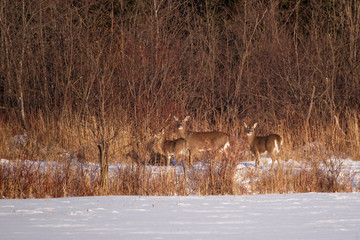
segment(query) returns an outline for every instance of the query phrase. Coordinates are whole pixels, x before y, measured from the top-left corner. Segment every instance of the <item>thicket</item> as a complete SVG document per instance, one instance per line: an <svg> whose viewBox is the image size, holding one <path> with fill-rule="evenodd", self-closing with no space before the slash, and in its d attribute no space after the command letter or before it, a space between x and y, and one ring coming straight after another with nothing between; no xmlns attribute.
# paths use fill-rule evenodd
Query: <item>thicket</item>
<svg viewBox="0 0 360 240"><path fill-rule="evenodd" d="M70 156L85 161L99 161L105 177L110 162L128 161L147 164L153 160L149 145L154 133L166 126L169 139L178 137L175 127L168 114L179 116L192 115L191 128L195 130L220 130L229 133L235 140L233 155L236 161L242 160L246 143L242 131L242 121L259 122L259 133L279 132L285 139L285 157L292 156L293 151L312 142L322 145L326 151L340 152L354 159L359 159L360 75L360 0L307 1L285 0L263 1L254 0L232 1L157 0L55 1L1 0L0 6L0 153L3 159L44 159L52 161L64 161ZM12 137L26 132L30 136L25 146L17 146ZM103 187L109 182L103 177L100 181Z"/></svg>

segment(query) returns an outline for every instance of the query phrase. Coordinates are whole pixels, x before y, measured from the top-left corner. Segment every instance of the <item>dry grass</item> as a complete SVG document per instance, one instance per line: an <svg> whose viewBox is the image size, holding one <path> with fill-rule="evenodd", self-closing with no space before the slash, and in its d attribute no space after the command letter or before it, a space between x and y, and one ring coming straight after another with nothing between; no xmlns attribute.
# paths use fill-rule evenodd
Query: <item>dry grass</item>
<svg viewBox="0 0 360 240"><path fill-rule="evenodd" d="M260 134L275 132L283 135L284 143L280 160L292 159L295 164L291 166L285 162L285 166L274 171L255 171L248 169L242 178L247 180L240 184L236 182L237 166L239 162L251 160L251 156L243 153L248 152L248 145L242 129L242 121L237 121L236 129L232 129L232 151L228 159L222 156L216 168L213 162L205 159L214 159L214 153L199 155L203 167L200 171L198 168L188 169L186 177L183 173L174 173L175 169L166 170L162 166L155 173L151 166L155 161L149 145L151 138L151 131L142 141L143 147L134 148L129 139L135 141L123 123L116 127L111 123L107 128L109 132L121 130L121 134L117 134L109 146L109 164L123 163L116 169L111 169L107 186L101 186L96 143L92 135L91 122L67 119L46 118L41 115L33 117L28 131L29 139L25 144L14 144L14 138L20 125L16 122L2 121L0 125L2 141L0 145L2 158L12 159L10 165L2 164L0 168L0 197L5 198L32 198L100 195L180 195L197 194L201 195L273 193L318 192L349 192L358 190L360 186L352 186L354 176L345 176L341 174L342 160L335 159L353 158L358 158L359 131L357 114L347 113L351 117L341 125L334 121L333 125L318 124L310 127L292 128L282 123L268 131L268 125L260 124ZM207 123L193 122L194 128L201 129L213 129ZM168 122L169 136L176 136L176 130L172 122ZM221 129L229 129L224 120ZM131 151L135 154L137 158L131 158ZM43 159L47 162L32 162ZM144 153L135 152L140 148ZM26 159L33 160L26 163Z"/></svg>
<svg viewBox="0 0 360 240"><path fill-rule="evenodd" d="M294 164L290 166L288 161L282 167L272 171L247 169L242 177L244 181L240 183L236 181L237 168L239 161L246 160L235 153L228 159L223 157L216 168L214 162L203 159L213 159L213 155L203 156L201 163L203 167L188 169L186 176L181 171L176 173L174 168L157 167L155 172L151 165L135 164L137 163L119 165L116 169L111 168L109 176L109 182L105 187L100 185L100 172L99 165L85 160L79 161L73 161L57 158L57 161L35 162L37 161L10 160L9 164L0 164L0 198L33 198L79 196L106 195L185 195L192 194L205 195L287 193L308 192L349 192L358 190L359 186L351 186L355 176L340 174L343 166L342 158L335 158L329 162L330 155L325 154L320 145L312 148L293 153L293 159L303 159L299 161L290 161Z"/></svg>
<svg viewBox="0 0 360 240"><path fill-rule="evenodd" d="M351 191L339 182L339 177L320 168L314 163L322 163L331 156L360 160L360 115L359 52L355 51L360 38L359 11L355 6L358 2L341 0L336 5L323 1L271 1L216 1L205 4L201 1L161 1L156 4L149 4L141 0L135 0L130 3L89 0L77 3L52 1L30 4L26 1L0 1L0 48L4 54L0 54L0 157L13 160L44 160L58 163L57 168L45 173L19 166L14 169L2 168L1 191L4 197L25 197L115 194L146 194L184 195L189 191L201 194L247 194L247 187L235 185L233 178L237 162L251 159L245 153L248 147L242 128L243 121L250 123L259 122L258 134L278 133L285 139L281 158L306 164L303 170L283 169L275 174L250 172L248 178L253 179L253 192ZM215 130L230 133L233 153L229 159L222 159L219 169L210 168L200 172L190 171L188 179L172 174L153 175L145 166L162 162L151 152L152 136L162 128L167 128L167 139L179 138L173 121L168 120L169 113L179 117L191 115L189 126L194 132ZM99 186L97 173L91 176L82 169L65 167L73 157L84 163L97 163L101 161L104 165L120 163L135 164L109 180L109 186ZM27 142L17 144L14 136L23 136L25 129L28 136Z"/></svg>
<svg viewBox="0 0 360 240"><path fill-rule="evenodd" d="M330 162L327 160L320 161L312 160L299 167L291 168L290 167L278 169L273 172L263 171L260 173L248 172L251 184L250 187L252 193L268 194L271 193L294 193L317 192L350 192L354 190L352 185L353 179L351 176L340 176L341 168L341 161L337 162Z"/></svg>

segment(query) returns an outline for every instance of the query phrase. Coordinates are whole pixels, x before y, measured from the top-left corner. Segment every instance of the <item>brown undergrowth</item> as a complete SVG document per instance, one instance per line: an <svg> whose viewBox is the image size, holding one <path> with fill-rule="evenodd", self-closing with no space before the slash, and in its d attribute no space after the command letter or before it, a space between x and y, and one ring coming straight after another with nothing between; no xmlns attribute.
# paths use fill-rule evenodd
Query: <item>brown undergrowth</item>
<svg viewBox="0 0 360 240"><path fill-rule="evenodd" d="M291 1L152 1L78 1L6 1L0 1L0 77L0 158L15 161L16 168L1 167L1 192L3 197L47 197L116 194L137 194L142 195L231 194L320 191L351 191L327 162L331 158L360 160L360 51L355 50L359 48L360 30L360 10L358 1ZM191 115L190 131L223 131L231 136L232 152L230 158L221 160L218 167L205 167L201 172L191 168L187 177L176 174L149 172L148 165L163 165L163 158L151 152L154 134L165 127L167 140L179 138L175 124L168 115L181 117ZM244 175L251 179L252 188L233 180L238 162L249 161L248 146L242 127L245 120L249 125L258 122L257 135L276 133L284 138L281 160L291 159L305 165L305 168L285 168L274 173L250 171ZM37 166L21 166L23 160L42 161L56 163L56 167L50 171L36 171ZM88 173L74 164L66 165L73 159L85 164L100 164L104 174ZM125 163L125 170L119 169L117 175L107 177L107 167Z"/></svg>
<svg viewBox="0 0 360 240"><path fill-rule="evenodd" d="M98 164L91 164L75 161L65 164L54 162L24 161L3 161L0 167L0 198L34 198L115 195L189 195L226 195L249 194L290 193L319 192L349 192L356 191L360 186L353 186L354 176L350 173L342 172L343 163L341 159L325 159L319 160L312 159L301 163L292 162L292 164L284 163L282 167L271 171L266 168L259 170L246 169L241 171L241 182L237 181L238 167L238 162L225 159L215 167L211 162L203 161L196 163L193 168L188 168L185 176L181 165L177 168L172 167L148 166L133 164L115 165L111 167L109 181L105 187L100 184L99 168Z"/></svg>

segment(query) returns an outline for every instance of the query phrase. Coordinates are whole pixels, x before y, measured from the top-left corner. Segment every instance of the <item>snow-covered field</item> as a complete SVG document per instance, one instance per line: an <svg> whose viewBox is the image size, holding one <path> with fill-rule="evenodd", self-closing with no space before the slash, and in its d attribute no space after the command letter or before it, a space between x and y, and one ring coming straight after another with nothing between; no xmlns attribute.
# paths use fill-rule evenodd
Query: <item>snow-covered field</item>
<svg viewBox="0 0 360 240"><path fill-rule="evenodd" d="M82 197L51 199L7 199L0 200L0 239L32 239L36 240L45 239L183 239L330 239L360 239L360 193L309 193L305 194L291 194L216 196L177 196L173 197L157 196L152 197L134 196ZM340 161L341 173L345 176L351 176L355 187L360 183L360 163L349 159L335 160ZM253 162L239 163L236 176L240 185L246 183L246 179L242 178L243 173L253 167ZM39 164L39 169L46 169L49 163L42 161L35 162L27 160L25 164ZM263 158L261 171L268 171L271 159ZM281 163L286 167L301 168L298 163L290 161ZM9 166L14 162L2 159L0 164ZM154 173L161 172L163 167L152 167ZM97 172L99 166L95 164L87 166ZM179 165L176 170L180 175L183 168ZM120 166L110 166L112 173ZM201 164L193 167L201 168Z"/></svg>
<svg viewBox="0 0 360 240"><path fill-rule="evenodd" d="M360 193L310 193L300 194L234 196L212 196L164 197L120 196L47 199L10 200L0 200L0 239L33 239L37 240L46 239L189 239L334 239L360 239Z"/></svg>

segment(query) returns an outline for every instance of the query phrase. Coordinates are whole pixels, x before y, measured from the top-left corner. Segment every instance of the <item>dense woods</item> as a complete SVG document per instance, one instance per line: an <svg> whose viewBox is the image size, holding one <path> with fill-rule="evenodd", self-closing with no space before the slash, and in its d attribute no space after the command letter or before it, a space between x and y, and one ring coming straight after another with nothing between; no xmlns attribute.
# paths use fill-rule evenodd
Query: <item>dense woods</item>
<svg viewBox="0 0 360 240"><path fill-rule="evenodd" d="M259 133L277 132L285 138L287 154L307 143L318 142L327 149L341 152L356 159L359 157L360 77L360 0L303 1L289 0L260 1L256 0L215 0L211 1L179 0L107 0L103 1L89 0L74 1L62 0L47 1L39 0L1 0L0 5L0 108L1 156L9 159L20 158L58 160L64 152L86 161L100 161L104 166L110 161L151 161L148 145L154 133L165 127L170 139L178 136L169 114L177 116L192 115L191 128L195 130L220 130L229 133L236 141L234 155L245 147L242 121L259 122ZM31 141L20 149L9 139L26 131ZM235 159L243 160L242 154Z"/></svg>

